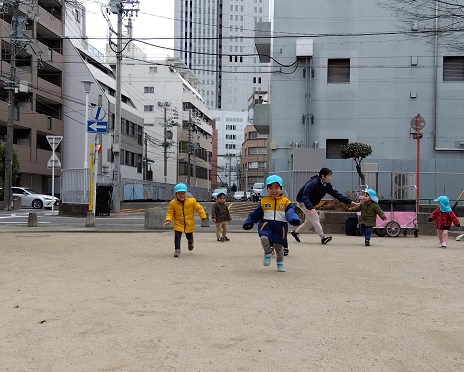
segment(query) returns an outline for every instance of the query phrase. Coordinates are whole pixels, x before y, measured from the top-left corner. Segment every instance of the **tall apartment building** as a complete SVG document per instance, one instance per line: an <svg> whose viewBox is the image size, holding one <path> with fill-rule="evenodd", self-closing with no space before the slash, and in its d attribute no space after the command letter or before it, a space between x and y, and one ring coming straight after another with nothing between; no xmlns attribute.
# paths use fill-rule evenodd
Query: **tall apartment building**
<svg viewBox="0 0 464 372"><path fill-rule="evenodd" d="M64 69L63 42L63 32L64 7L60 1L50 0L32 0L28 1L0 1L0 50L0 142L7 142L7 125L9 118L8 89L14 89L13 148L18 156L20 164L19 180L12 184L33 188L40 192L52 193L51 178L52 170L47 168L47 163L52 155L52 150L46 138L46 135L63 136L63 118L65 109L63 105L63 73ZM18 25L16 36L16 55L12 54L12 25L15 21ZM15 74L11 77L11 64L14 58ZM57 155L60 159L61 146L57 150ZM55 186L60 186L57 180ZM59 175L58 168L55 175Z"/></svg>
<svg viewBox="0 0 464 372"><path fill-rule="evenodd" d="M259 63L254 44L254 31L256 22L269 22L269 0L175 0L175 56L182 60L198 77L204 85L200 88L200 93L205 99L206 104L213 110L238 111L247 110L247 99L254 90L268 90L269 75L267 66Z"/></svg>
<svg viewBox="0 0 464 372"><path fill-rule="evenodd" d="M431 198L444 192L459 196L459 182L445 181L449 177L427 175L446 169L463 174L464 134L461 123L464 98L464 75L458 72L464 69L464 54L444 49L440 39L446 37L437 31L435 39L426 40L402 33L398 26L402 21L375 0L333 1L312 1L310 7L304 0L274 1L272 33L267 42L272 45L272 68L282 68L283 74L271 76L269 133L271 146L270 172L292 172L310 170L309 163L319 151L323 154L319 166L327 166L335 171L334 180L339 190L355 190L359 184L354 161L341 159L340 146L349 142L362 142L370 145L374 151L365 161L377 177L372 187L380 187L381 195L396 197L394 188L399 177L389 177L396 172L407 172L413 176L408 186L414 199L417 163L420 162L421 197ZM420 152L417 157L417 140L415 136L415 118L419 113L426 125L421 129ZM426 25L418 18L415 22L404 22L403 26L420 33ZM437 15L441 15L442 8L449 5L438 2ZM305 163L300 156L306 148L307 152ZM434 9L429 16L434 19ZM345 177L339 172L347 172Z"/></svg>

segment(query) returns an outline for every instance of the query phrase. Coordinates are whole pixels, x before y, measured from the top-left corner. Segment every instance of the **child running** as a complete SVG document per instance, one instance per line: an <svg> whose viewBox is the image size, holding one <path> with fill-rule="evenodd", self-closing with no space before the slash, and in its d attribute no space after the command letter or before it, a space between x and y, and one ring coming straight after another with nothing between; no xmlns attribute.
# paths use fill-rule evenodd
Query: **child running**
<svg viewBox="0 0 464 372"><path fill-rule="evenodd" d="M252 229L255 223L258 223L258 231L264 252L263 266L270 266L273 251L275 249L277 270L280 272L285 272L284 257L284 246L287 246L288 221L291 225L296 226L300 224L300 220L294 209L293 204L282 193L282 178L276 175L271 175L266 180L266 187L268 192L268 196L264 196L261 200L259 205L250 213L243 225L243 229L248 230Z"/></svg>
<svg viewBox="0 0 464 372"><path fill-rule="evenodd" d="M194 239L193 235L194 229L194 210L198 213L201 219L206 219L206 213L201 205L197 202L195 198L187 196L187 185L180 183L174 187L175 198L169 204L165 220L166 220L164 226L168 226L174 220L174 230L175 234L174 239L174 244L175 248L174 257L179 257L181 253L181 241L182 233L185 233L188 243L188 250L191 251L194 249Z"/></svg>
<svg viewBox="0 0 464 372"><path fill-rule="evenodd" d="M427 222L435 221L437 228L437 234L439 241L438 247L446 248L448 239L448 232L452 224L460 228L460 222L449 204L449 198L446 196L440 196L433 201L437 202L437 207L430 215Z"/></svg>
<svg viewBox="0 0 464 372"><path fill-rule="evenodd" d="M373 228L376 224L376 220L377 214L384 222L387 218L382 210L378 204L378 198L375 191L372 189L367 189L364 194L364 200L360 205L348 208L351 211L361 211L359 220L360 228L361 233L365 236L365 246L370 246L370 239L372 234Z"/></svg>
<svg viewBox="0 0 464 372"><path fill-rule="evenodd" d="M217 196L217 202L213 205L212 210L212 220L216 225L216 234L218 242L225 242L231 240L227 237L228 227L228 221L232 220L228 206L225 204L226 200L226 195L224 192L220 192Z"/></svg>

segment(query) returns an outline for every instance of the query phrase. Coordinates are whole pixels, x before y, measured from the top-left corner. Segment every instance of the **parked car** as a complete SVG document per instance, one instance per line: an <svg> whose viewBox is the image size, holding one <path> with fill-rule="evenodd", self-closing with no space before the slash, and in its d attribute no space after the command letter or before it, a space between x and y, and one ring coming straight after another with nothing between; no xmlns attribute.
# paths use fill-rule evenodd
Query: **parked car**
<svg viewBox="0 0 464 372"><path fill-rule="evenodd" d="M254 183L252 190L252 192L258 195L258 197L260 197L262 192L265 187L264 183Z"/></svg>
<svg viewBox="0 0 464 372"><path fill-rule="evenodd" d="M217 201L217 196L219 193L223 193L227 195L227 193L228 193L226 188L216 188L211 195L210 200L213 201Z"/></svg>
<svg viewBox="0 0 464 372"><path fill-rule="evenodd" d="M43 194L36 192L29 188L23 187L12 187L11 189L14 197L21 197L21 207L31 207L35 209L52 208L53 202L55 206L59 205L60 200L53 196Z"/></svg>
<svg viewBox="0 0 464 372"><path fill-rule="evenodd" d="M243 191L236 191L233 196L233 200L236 201L246 201L247 197L246 198L246 193Z"/></svg>
<svg viewBox="0 0 464 372"><path fill-rule="evenodd" d="M252 201L252 193L247 191L246 194L246 200L248 201Z"/></svg>
<svg viewBox="0 0 464 372"><path fill-rule="evenodd" d="M234 200L233 198L234 192L228 192L226 195L226 201L229 202L233 202Z"/></svg>

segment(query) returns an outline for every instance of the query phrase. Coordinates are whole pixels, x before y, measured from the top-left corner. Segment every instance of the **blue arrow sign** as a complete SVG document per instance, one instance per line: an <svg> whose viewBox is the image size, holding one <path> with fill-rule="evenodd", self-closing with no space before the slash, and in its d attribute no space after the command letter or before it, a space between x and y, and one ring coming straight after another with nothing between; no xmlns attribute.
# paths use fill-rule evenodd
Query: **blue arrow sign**
<svg viewBox="0 0 464 372"><path fill-rule="evenodd" d="M87 132L90 133L107 133L108 129L108 123L107 121L89 120L88 119L87 126Z"/></svg>

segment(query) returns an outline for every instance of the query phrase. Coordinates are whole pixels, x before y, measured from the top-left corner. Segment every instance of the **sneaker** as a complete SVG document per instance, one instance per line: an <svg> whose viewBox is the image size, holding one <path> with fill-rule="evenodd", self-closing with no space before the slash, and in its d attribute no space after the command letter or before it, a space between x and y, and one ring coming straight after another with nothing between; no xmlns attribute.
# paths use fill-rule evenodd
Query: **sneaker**
<svg viewBox="0 0 464 372"><path fill-rule="evenodd" d="M370 246L370 241L368 240L365 241L365 246Z"/></svg>
<svg viewBox="0 0 464 372"><path fill-rule="evenodd" d="M284 256L288 256L289 252L289 249L288 248L284 248Z"/></svg>
<svg viewBox="0 0 464 372"><path fill-rule="evenodd" d="M442 243L442 248L447 248L447 243Z"/></svg>
<svg viewBox="0 0 464 372"><path fill-rule="evenodd" d="M217 238L218 243L219 242L222 242L224 240L221 238Z"/></svg>
<svg viewBox="0 0 464 372"><path fill-rule="evenodd" d="M193 241L192 243L188 243L188 250L191 251L195 248L194 247Z"/></svg>
<svg viewBox="0 0 464 372"><path fill-rule="evenodd" d="M285 272L285 266L283 261L277 261L276 264L277 264L277 268L278 272Z"/></svg>
<svg viewBox="0 0 464 372"><path fill-rule="evenodd" d="M176 249L174 253L174 257L179 257L181 253L181 250L180 249Z"/></svg>
<svg viewBox="0 0 464 372"><path fill-rule="evenodd" d="M225 236L221 238L223 239L221 240L226 241L230 241L230 239L226 236Z"/></svg>
<svg viewBox="0 0 464 372"><path fill-rule="evenodd" d="M439 241L438 247L441 248L442 247L442 243L440 242Z"/></svg>
<svg viewBox="0 0 464 372"><path fill-rule="evenodd" d="M299 235L300 234L295 231L291 231L291 234L297 242L300 242Z"/></svg>
<svg viewBox="0 0 464 372"><path fill-rule="evenodd" d="M263 265L265 266L269 266L271 263L272 253L268 254L264 254Z"/></svg>
<svg viewBox="0 0 464 372"><path fill-rule="evenodd" d="M321 243L325 245L326 244L332 240L332 237L327 235L323 236L321 239Z"/></svg>

